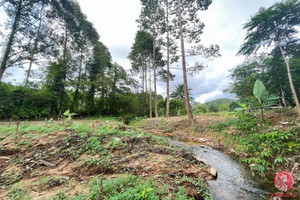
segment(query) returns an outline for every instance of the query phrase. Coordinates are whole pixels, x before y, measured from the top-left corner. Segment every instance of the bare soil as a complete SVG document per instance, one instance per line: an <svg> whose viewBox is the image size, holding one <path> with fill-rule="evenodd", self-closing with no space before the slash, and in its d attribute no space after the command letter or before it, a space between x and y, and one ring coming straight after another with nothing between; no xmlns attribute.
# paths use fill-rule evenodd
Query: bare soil
<svg viewBox="0 0 300 200"><path fill-rule="evenodd" d="M76 130L70 129L66 126L64 131L55 131L46 135L35 133L37 136L29 141L26 136L33 133L21 133L21 136L16 140L12 136L8 136L0 142L0 199L4 200L9 198L8 193L13 185L22 180L22 187L29 192L30 196L34 199L47 199L63 190L67 191L67 195L71 195L75 196L84 193L88 193L88 185L90 180L97 175L101 175L105 178L112 178L125 175L129 173L137 176L141 176L145 178L151 178L160 184L168 184L171 191L178 191L180 186L175 180L187 176L196 179L201 177L204 181L213 179L212 175L208 172L210 167L203 163L190 152L186 150L176 148L155 140L151 136L137 137L133 137L129 136L121 137L111 135L106 137L103 141L99 141L104 145L113 140L120 141L127 145L116 148L110 146L109 151L113 156L109 158L110 167L96 164L91 166L82 164L81 160L90 157L103 158L97 154L91 154L83 151L77 157L67 152L78 149L84 145L84 141L80 139ZM107 122L95 121L88 121L89 125L96 131L88 133L90 137L97 133L96 129L107 124ZM185 185L187 194L191 197L196 197L200 199L196 189L192 184ZM119 131L126 131L129 127L116 124L112 124L111 129L123 129ZM67 136L68 142L64 142Z"/></svg>

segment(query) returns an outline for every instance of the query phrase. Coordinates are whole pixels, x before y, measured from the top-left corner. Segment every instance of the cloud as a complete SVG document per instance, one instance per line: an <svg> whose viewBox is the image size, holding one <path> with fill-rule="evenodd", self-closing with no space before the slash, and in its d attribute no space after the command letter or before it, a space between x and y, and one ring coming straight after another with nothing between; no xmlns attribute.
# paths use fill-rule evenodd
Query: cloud
<svg viewBox="0 0 300 200"><path fill-rule="evenodd" d="M222 93L230 80L227 78L229 74L229 70L233 68L242 62L244 58L241 56L237 58L236 54L245 37L246 31L241 27L263 6L269 6L280 0L266 0L268 1L256 0L247 1L243 0L232 0L228 1L220 0L214 0L212 4L207 11L200 12L199 18L205 23L204 33L202 36L202 43L206 45L217 44L220 46L221 57L212 61L206 62L205 59L199 58L199 61L207 63L208 67L193 77L188 76L188 84L192 91L192 95L198 100L202 102L211 100L215 98L228 97L234 97L230 94ZM112 55L113 60L123 66L127 70L131 69L130 63L127 57L134 40L135 35L138 29L136 21L140 14L141 9L140 0L131 0L127 1L121 0L78 0L83 11L87 16L88 20L92 22L100 35L100 39L109 49ZM182 76L182 70L171 70L176 76L175 81L171 83L171 91L175 90L175 85L183 83ZM166 84L162 82L158 82L157 92L165 97L166 91ZM13 78L21 79L25 74L18 69L9 70L15 75ZM195 58L187 60L191 63ZM181 67L180 63L175 64Z"/></svg>

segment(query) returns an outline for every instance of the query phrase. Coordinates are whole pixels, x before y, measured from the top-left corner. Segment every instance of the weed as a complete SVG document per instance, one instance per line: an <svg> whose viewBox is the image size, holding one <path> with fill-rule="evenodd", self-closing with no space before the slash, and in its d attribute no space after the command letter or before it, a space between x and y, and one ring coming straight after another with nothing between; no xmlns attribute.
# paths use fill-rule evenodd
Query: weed
<svg viewBox="0 0 300 200"><path fill-rule="evenodd" d="M13 172L14 173L2 174L1 174L0 178L2 179L2 183L1 188L4 189L5 187L15 183L20 180L22 179L22 174L17 173Z"/></svg>
<svg viewBox="0 0 300 200"><path fill-rule="evenodd" d="M90 187L90 192L89 196L91 200L96 200L99 193L103 199L107 199L122 200L130 199L143 200L141 199L150 200L156 200L161 199L160 196L165 192L160 190L159 191L157 184L150 179L144 180L131 175L127 175L129 176L112 179L102 180L99 176L91 180Z"/></svg>
<svg viewBox="0 0 300 200"><path fill-rule="evenodd" d="M31 198L28 193L28 191L24 190L22 186L22 182L18 182L20 183L16 183L11 189L8 193L8 195L10 199L11 200L31 200Z"/></svg>
<svg viewBox="0 0 300 200"><path fill-rule="evenodd" d="M197 187L197 192L207 200L212 200L211 194L209 189L208 186L203 183L203 179L200 178L194 179L190 177L184 176L180 179L176 179L175 182L179 185L183 184L184 183L191 183L196 189ZM181 194L181 192L179 189L179 194Z"/></svg>
<svg viewBox="0 0 300 200"><path fill-rule="evenodd" d="M299 152L300 146L296 141L293 141L294 135L292 131L285 131L274 130L266 132L252 134L245 137L239 139L239 143L238 150L241 152L250 152L253 156L249 158L243 159L242 161L249 164L253 166L253 169L257 171L261 174L263 174L267 171L274 168L278 164L285 162L286 163L291 162L285 156L290 153L292 154L296 154Z"/></svg>
<svg viewBox="0 0 300 200"><path fill-rule="evenodd" d="M80 161L82 166L92 167L94 166L98 166L102 168L104 169L102 170L116 170L116 169L113 165L111 161L111 156L101 157L94 157L88 156L90 157L85 157Z"/></svg>
<svg viewBox="0 0 300 200"><path fill-rule="evenodd" d="M108 142L105 146L105 148L109 149L116 150L126 147L126 144L122 142L119 138L113 138L112 140Z"/></svg>
<svg viewBox="0 0 300 200"><path fill-rule="evenodd" d="M65 192L66 191L61 191L59 192L55 195L50 198L49 200L65 200L69 199Z"/></svg>

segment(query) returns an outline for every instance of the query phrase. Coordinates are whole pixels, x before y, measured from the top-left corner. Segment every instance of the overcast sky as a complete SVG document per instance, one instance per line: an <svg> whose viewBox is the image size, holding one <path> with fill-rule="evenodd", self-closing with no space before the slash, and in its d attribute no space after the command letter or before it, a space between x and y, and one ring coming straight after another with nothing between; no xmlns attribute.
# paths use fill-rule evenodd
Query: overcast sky
<svg viewBox="0 0 300 200"><path fill-rule="evenodd" d="M190 88L192 88L192 94L198 102L206 102L215 99L225 97L235 98L230 94L222 93L229 81L227 77L229 74L229 70L235 67L243 61L244 57L236 57L236 54L245 36L245 32L242 28L243 24L249 21L251 16L255 14L261 7L268 7L279 0L213 0L213 2L207 11L200 12L201 19L205 24L204 34L202 36L202 43L208 45L217 43L220 47L221 57L213 61L208 63L208 67L193 77L188 77L188 83ZM130 69L130 63L127 57L134 40L135 35L137 31L137 26L136 19L138 19L141 9L140 0L78 0L83 11L87 16L89 21L93 23L100 35L100 39L109 49L112 55L113 60L121 65L126 69ZM182 70L172 71L176 76L175 80L171 83L171 91L173 91L176 85L182 83ZM12 77L22 82L24 73L14 67L13 72L16 76ZM158 82L158 93L165 95L165 83ZM201 57L198 61L204 61ZM3 16L0 11L1 19Z"/></svg>
<svg viewBox="0 0 300 200"><path fill-rule="evenodd" d="M218 98L227 97L233 98L234 96L222 92L229 81L227 77L231 69L243 61L244 57L236 57L236 54L245 36L245 32L242 28L243 24L249 21L250 17L256 13L260 7L268 7L279 0L213 0L213 2L207 11L201 12L201 19L205 24L204 34L202 36L202 41L205 45L216 44L220 46L222 57L208 63L208 67L202 71L197 75L193 77L188 77L188 83L190 88L192 88L192 94L198 102L205 102ZM112 55L114 61L118 63L128 70L130 67L130 63L127 57L135 37L137 30L137 24L135 21L139 16L141 8L139 0L78 0L81 6L83 11L99 32L102 42L107 45ZM182 83L182 72L177 70L172 72L176 74L176 79L172 82L171 91L174 90L176 84ZM158 82L158 92L165 96L165 83ZM204 59L199 58L200 61Z"/></svg>

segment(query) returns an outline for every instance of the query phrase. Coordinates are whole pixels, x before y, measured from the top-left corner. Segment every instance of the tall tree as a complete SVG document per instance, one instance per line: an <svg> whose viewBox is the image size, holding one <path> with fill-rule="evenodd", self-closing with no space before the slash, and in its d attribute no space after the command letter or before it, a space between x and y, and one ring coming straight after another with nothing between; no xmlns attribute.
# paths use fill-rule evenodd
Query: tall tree
<svg viewBox="0 0 300 200"><path fill-rule="evenodd" d="M4 54L1 61L0 66L0 81L1 83L5 70L20 60L17 58L21 56L15 56L15 61L13 58L16 53L13 48L14 43L16 43L16 38L17 34L21 32L22 30L27 28L31 22L32 22L29 14L38 0L18 0L14 1L8 1L6 5L5 10L9 19L10 25L11 23L11 28L4 50Z"/></svg>
<svg viewBox="0 0 300 200"><path fill-rule="evenodd" d="M185 38L189 42L198 45L194 47L192 52L191 50L191 55L197 55L201 54L205 56L219 56L218 52L219 48L218 46L212 46L209 48L205 48L203 45L199 44L200 40L200 37L203 32L204 24L199 20L198 15L198 11L202 10L206 10L212 2L212 0L172 0L172 4L174 9L172 13L177 14L177 21L178 27L173 34L175 34L177 38L180 38L181 53L182 65L184 88L186 100L186 108L189 119L193 119L193 116L189 99L188 85L187 76L186 57L185 42ZM203 65L198 63L190 70L194 73L203 69Z"/></svg>
<svg viewBox="0 0 300 200"><path fill-rule="evenodd" d="M29 35L34 35L33 42L33 43L28 45L28 54L29 66L27 71L25 80L24 89L26 89L29 81L29 79L32 69L33 64L35 60L36 54L37 54L42 51L43 51L46 45L40 46L39 47L39 43L45 38L45 34L49 34L49 29L46 28L45 25L44 21L46 16L45 15L46 11L45 13L46 2L42 1L35 12L36 12L33 17L37 20L37 25L32 25L32 27L30 31L29 30Z"/></svg>
<svg viewBox="0 0 300 200"><path fill-rule="evenodd" d="M174 77L170 72L170 64L171 64L178 61L179 57L177 54L177 44L176 44L171 36L173 35L169 33L171 32L171 30L177 25L173 24L172 23L172 19L170 13L172 4L171 4L170 0L164 0L163 2L165 5L165 9L166 33L166 42L165 47L166 45L167 61L166 59L167 69L165 73L166 75L166 93L167 97L166 102L166 117L168 118L170 115L170 82Z"/></svg>
<svg viewBox="0 0 300 200"><path fill-rule="evenodd" d="M253 53L266 46L269 47L272 45L279 48L284 61L286 66L290 86L299 116L300 116L300 106L296 90L295 89L291 72L290 67L289 59L286 52L288 50L290 42L294 40L299 41L297 34L299 33L300 17L300 2L297 0L288 0L275 4L268 8L261 8L258 13L254 15L248 23L246 23L244 27L247 31L247 35L244 43L239 50L238 54L248 55Z"/></svg>
<svg viewBox="0 0 300 200"><path fill-rule="evenodd" d="M140 24L141 29L146 31L150 33L152 35L153 39L153 57L152 61L153 67L153 83L154 87L155 103L155 117L158 117L158 110L157 89L157 68L156 47L158 44L157 38L164 33L165 28L164 11L160 0L141 0L142 6L142 11L140 17L138 21Z"/></svg>
<svg viewBox="0 0 300 200"><path fill-rule="evenodd" d="M90 115L95 114L95 104L94 100L95 96L95 93L99 87L100 85L101 87L102 91L102 98L104 97L105 93L105 88L103 87L104 83L104 73L106 68L108 68L111 63L111 56L107 48L103 43L99 42L97 42L94 47L92 60L88 67L90 85L88 97L88 111Z"/></svg>

